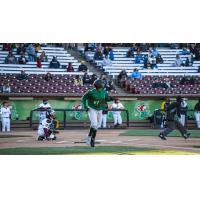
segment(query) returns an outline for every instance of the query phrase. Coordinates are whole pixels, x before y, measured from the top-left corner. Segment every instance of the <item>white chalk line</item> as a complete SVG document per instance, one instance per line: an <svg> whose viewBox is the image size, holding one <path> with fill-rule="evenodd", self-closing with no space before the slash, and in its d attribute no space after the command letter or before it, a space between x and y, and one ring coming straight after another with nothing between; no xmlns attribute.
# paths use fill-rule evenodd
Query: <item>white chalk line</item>
<svg viewBox="0 0 200 200"><path fill-rule="evenodd" d="M136 144L139 145L144 146L159 147L166 148L164 147L169 148L180 149L187 150L191 150L200 151L200 149L193 148L189 147L181 147L166 145L158 145L144 144Z"/></svg>

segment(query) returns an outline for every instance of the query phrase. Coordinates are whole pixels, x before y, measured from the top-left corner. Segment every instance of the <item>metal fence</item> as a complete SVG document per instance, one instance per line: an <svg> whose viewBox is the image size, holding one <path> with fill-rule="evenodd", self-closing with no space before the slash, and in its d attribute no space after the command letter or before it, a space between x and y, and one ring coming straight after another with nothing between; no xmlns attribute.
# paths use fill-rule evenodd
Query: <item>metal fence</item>
<svg viewBox="0 0 200 200"><path fill-rule="evenodd" d="M63 112L63 126L64 130L67 126L66 124L67 120L67 113L70 112L77 112L77 111L81 112L85 112L87 110L83 109L52 109L56 112ZM48 109L33 109L35 110L31 110L30 115L30 122L29 124L30 128L33 128L33 116L34 112L37 112L48 111ZM126 126L129 127L129 114L128 110L124 109L114 109L116 110L110 109L106 109L106 111L121 111L126 113Z"/></svg>

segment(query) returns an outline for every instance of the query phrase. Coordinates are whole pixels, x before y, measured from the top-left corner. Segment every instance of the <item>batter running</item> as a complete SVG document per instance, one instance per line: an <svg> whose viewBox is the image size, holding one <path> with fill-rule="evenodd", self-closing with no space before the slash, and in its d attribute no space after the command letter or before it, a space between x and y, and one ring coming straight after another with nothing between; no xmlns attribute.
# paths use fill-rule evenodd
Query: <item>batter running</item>
<svg viewBox="0 0 200 200"><path fill-rule="evenodd" d="M86 110L88 113L91 124L90 129L88 136L87 144L90 144L91 147L95 147L95 139L98 128L101 127L102 117L102 112L105 108L106 103L113 100L113 97L110 97L106 91L104 89L104 85L102 80L99 79L94 82L94 88L88 91L83 95L82 100L83 106Z"/></svg>

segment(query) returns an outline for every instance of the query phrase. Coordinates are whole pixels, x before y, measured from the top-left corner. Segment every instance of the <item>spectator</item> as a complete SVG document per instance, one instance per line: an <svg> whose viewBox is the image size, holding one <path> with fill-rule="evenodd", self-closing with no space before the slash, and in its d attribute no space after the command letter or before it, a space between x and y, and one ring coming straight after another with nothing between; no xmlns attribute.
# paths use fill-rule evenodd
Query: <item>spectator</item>
<svg viewBox="0 0 200 200"><path fill-rule="evenodd" d="M192 54L190 55L186 58L185 65L186 66L192 66L193 64L193 58Z"/></svg>
<svg viewBox="0 0 200 200"><path fill-rule="evenodd" d="M79 75L76 75L74 82L74 86L83 86L83 81Z"/></svg>
<svg viewBox="0 0 200 200"><path fill-rule="evenodd" d="M140 51L142 51L143 52L148 51L149 47L149 44L145 43L140 43L139 46Z"/></svg>
<svg viewBox="0 0 200 200"><path fill-rule="evenodd" d="M20 64L26 64L28 60L27 59L24 53L21 52L21 56L19 57L18 62Z"/></svg>
<svg viewBox="0 0 200 200"><path fill-rule="evenodd" d="M102 64L104 66L112 66L112 62L111 61L108 57L107 55L106 57L104 57Z"/></svg>
<svg viewBox="0 0 200 200"><path fill-rule="evenodd" d="M96 74L92 74L91 79L91 84L93 84L96 79L97 81L97 75Z"/></svg>
<svg viewBox="0 0 200 200"><path fill-rule="evenodd" d="M129 58L133 58L134 56L135 48L133 44L133 47L130 48L127 53L127 57Z"/></svg>
<svg viewBox="0 0 200 200"><path fill-rule="evenodd" d="M153 55L149 55L148 60L149 63L152 69L152 65L156 63L156 59Z"/></svg>
<svg viewBox="0 0 200 200"><path fill-rule="evenodd" d="M40 58L37 58L36 63L36 65L38 68L42 68L42 64Z"/></svg>
<svg viewBox="0 0 200 200"><path fill-rule="evenodd" d="M2 47L3 51L10 51L8 52L12 51L12 44L10 43L4 43L3 45L3 49Z"/></svg>
<svg viewBox="0 0 200 200"><path fill-rule="evenodd" d="M141 53L139 52L141 51L137 51L137 53L135 57L135 64L139 64L142 63L143 59L143 57Z"/></svg>
<svg viewBox="0 0 200 200"><path fill-rule="evenodd" d="M190 51L186 48L184 47L180 53L182 55L189 55L190 53Z"/></svg>
<svg viewBox="0 0 200 200"><path fill-rule="evenodd" d="M67 72L74 72L74 69L71 62L69 62L67 68Z"/></svg>
<svg viewBox="0 0 200 200"><path fill-rule="evenodd" d="M9 53L5 60L5 64L17 64L17 60L15 56L14 56L12 52L9 52Z"/></svg>
<svg viewBox="0 0 200 200"><path fill-rule="evenodd" d="M9 84L10 83L8 83L4 85L3 88L2 92L5 93L11 93L11 88Z"/></svg>
<svg viewBox="0 0 200 200"><path fill-rule="evenodd" d="M105 90L108 92L112 93L116 93L116 88L115 90L114 84L112 80L109 80L105 86Z"/></svg>
<svg viewBox="0 0 200 200"><path fill-rule="evenodd" d="M142 78L142 74L139 72L137 68L136 67L133 71L133 72L130 76L130 78L141 79Z"/></svg>
<svg viewBox="0 0 200 200"><path fill-rule="evenodd" d="M164 81L166 82L163 83L163 87L167 89L168 88L174 88L174 86L171 82L169 78L165 78Z"/></svg>
<svg viewBox="0 0 200 200"><path fill-rule="evenodd" d="M84 63L84 61L81 61L81 65L79 65L78 70L80 72L87 72L88 68Z"/></svg>
<svg viewBox="0 0 200 200"><path fill-rule="evenodd" d="M182 59L181 59L179 54L177 54L176 57L175 61L173 65L175 66L173 67L178 67L183 66L183 62Z"/></svg>
<svg viewBox="0 0 200 200"><path fill-rule="evenodd" d="M20 55L27 53L26 52L26 47L24 46L25 45L21 43L21 45L20 43L17 49L17 54Z"/></svg>
<svg viewBox="0 0 200 200"><path fill-rule="evenodd" d="M53 68L56 69L60 68L60 64L56 57L54 56L53 55L52 61L50 63L49 68Z"/></svg>
<svg viewBox="0 0 200 200"><path fill-rule="evenodd" d="M35 52L38 53L41 49L41 47L39 43L36 43L35 46Z"/></svg>
<svg viewBox="0 0 200 200"><path fill-rule="evenodd" d="M153 59L151 65L151 69L157 69L158 68L157 65L156 61L157 60Z"/></svg>
<svg viewBox="0 0 200 200"><path fill-rule="evenodd" d="M103 60L103 55L100 49L97 49L97 50L94 55L94 60Z"/></svg>
<svg viewBox="0 0 200 200"><path fill-rule="evenodd" d="M110 48L109 53L108 55L110 60L113 61L114 59L114 54L112 48L111 50Z"/></svg>
<svg viewBox="0 0 200 200"><path fill-rule="evenodd" d="M45 51L43 51L40 56L41 63L42 62L48 62L48 58L45 53Z"/></svg>
<svg viewBox="0 0 200 200"><path fill-rule="evenodd" d="M163 64L164 61L163 60L162 56L159 54L156 58L156 63L159 64Z"/></svg>
<svg viewBox="0 0 200 200"><path fill-rule="evenodd" d="M34 44L29 44L27 48L27 52L28 56L30 62L34 62L35 60L36 54L35 49L33 45Z"/></svg>
<svg viewBox="0 0 200 200"><path fill-rule="evenodd" d="M45 76L44 79L44 80L49 81L53 79L53 78L52 74L48 72Z"/></svg>
<svg viewBox="0 0 200 200"><path fill-rule="evenodd" d="M103 52L104 56L107 57L109 53L108 48L109 47L104 47Z"/></svg>
<svg viewBox="0 0 200 200"><path fill-rule="evenodd" d="M173 88L174 87L169 80L166 80L166 82L162 81L155 80L152 85L152 88L163 88L167 89L171 87Z"/></svg>
<svg viewBox="0 0 200 200"><path fill-rule="evenodd" d="M21 81L23 80L27 80L28 79L28 75L26 74L24 70L23 71L22 69L21 74L18 75L17 79Z"/></svg>
<svg viewBox="0 0 200 200"><path fill-rule="evenodd" d="M91 82L90 77L86 71L83 77L83 84L90 84Z"/></svg>
<svg viewBox="0 0 200 200"><path fill-rule="evenodd" d="M144 68L146 69L152 66L151 65L149 62L149 58L147 54L145 55L144 56Z"/></svg>
<svg viewBox="0 0 200 200"><path fill-rule="evenodd" d="M107 83L107 79L106 74L102 74L100 79L101 79L104 85L104 87L105 87Z"/></svg>
<svg viewBox="0 0 200 200"><path fill-rule="evenodd" d="M122 70L119 74L117 78L118 79L118 83L121 79L127 79L128 77L126 70Z"/></svg>
<svg viewBox="0 0 200 200"><path fill-rule="evenodd" d="M183 85L194 85L195 84L195 80L193 76L189 76L187 77L185 76L181 79L180 84Z"/></svg>
<svg viewBox="0 0 200 200"><path fill-rule="evenodd" d="M156 48L152 48L151 52L151 56L152 54L154 58L155 56L155 58L159 56L160 55L157 49Z"/></svg>

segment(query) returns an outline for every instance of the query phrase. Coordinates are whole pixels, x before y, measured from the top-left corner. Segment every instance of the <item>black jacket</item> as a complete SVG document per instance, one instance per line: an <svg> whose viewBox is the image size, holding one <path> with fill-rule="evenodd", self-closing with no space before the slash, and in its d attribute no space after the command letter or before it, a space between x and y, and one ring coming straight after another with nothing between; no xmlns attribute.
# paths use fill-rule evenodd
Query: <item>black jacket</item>
<svg viewBox="0 0 200 200"><path fill-rule="evenodd" d="M166 115L166 120L169 121L173 121L175 120L175 116L176 114L179 118L180 117L180 113L181 105L179 102L174 102L172 103L168 106L166 110L167 110Z"/></svg>

